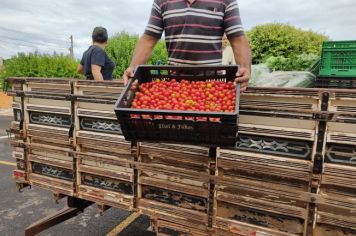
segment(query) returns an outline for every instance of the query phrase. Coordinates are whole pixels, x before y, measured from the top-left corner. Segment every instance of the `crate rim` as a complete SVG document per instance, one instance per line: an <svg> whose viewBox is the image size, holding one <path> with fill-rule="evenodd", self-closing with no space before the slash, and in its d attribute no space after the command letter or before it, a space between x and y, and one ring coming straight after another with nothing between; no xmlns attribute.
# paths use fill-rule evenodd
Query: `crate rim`
<svg viewBox="0 0 356 236"><path fill-rule="evenodd" d="M325 42L325 44L328 43L349 43L347 42L351 43L349 42L354 43L355 42L356 44L356 40L335 40L337 41L331 40L326 40L328 41L323 41L323 45Z"/></svg>

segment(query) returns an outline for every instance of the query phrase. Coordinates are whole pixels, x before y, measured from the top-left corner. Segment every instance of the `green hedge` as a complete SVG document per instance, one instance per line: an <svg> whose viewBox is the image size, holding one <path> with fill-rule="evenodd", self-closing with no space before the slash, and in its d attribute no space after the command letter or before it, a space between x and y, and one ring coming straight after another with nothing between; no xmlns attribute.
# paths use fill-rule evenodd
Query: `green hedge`
<svg viewBox="0 0 356 236"><path fill-rule="evenodd" d="M272 23L257 26L248 31L247 35L249 39L253 55L253 64L264 63L270 56L289 58L294 58L302 54L311 54L320 55L321 47L323 41L328 40L328 37L311 31L306 31L287 24Z"/></svg>
<svg viewBox="0 0 356 236"><path fill-rule="evenodd" d="M0 89L3 89L4 83L5 77L6 79L5 71L0 71Z"/></svg>
<svg viewBox="0 0 356 236"><path fill-rule="evenodd" d="M4 64L5 68L4 70L0 72L0 83L1 89L3 86L3 82L5 78L10 77L45 77L49 78L53 77L76 78L80 77L76 70L78 62L72 59L67 56L61 55L54 53L53 55L34 53L24 54L26 53L19 53L18 55L7 60L6 59Z"/></svg>
<svg viewBox="0 0 356 236"><path fill-rule="evenodd" d="M57 77L78 78L79 75L76 70L78 63L77 61L73 60L67 56L55 54L52 55L35 53L23 54L25 53L19 53L18 55L10 59L5 61L5 72L6 76L25 77Z"/></svg>
<svg viewBox="0 0 356 236"><path fill-rule="evenodd" d="M114 62L117 65L114 71L113 76L117 78L121 78L125 70L129 65L131 61L135 47L139 39L139 35L132 35L125 32L120 33L115 35L111 37L105 50L109 56ZM167 64L168 56L164 40L160 40L155 47L149 60L146 64L155 64L159 59L162 64Z"/></svg>

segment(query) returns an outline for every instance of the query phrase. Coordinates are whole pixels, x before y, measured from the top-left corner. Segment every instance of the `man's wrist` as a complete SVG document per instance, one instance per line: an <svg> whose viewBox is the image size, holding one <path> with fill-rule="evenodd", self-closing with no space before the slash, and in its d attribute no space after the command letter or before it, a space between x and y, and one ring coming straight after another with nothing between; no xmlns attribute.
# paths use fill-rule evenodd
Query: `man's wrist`
<svg viewBox="0 0 356 236"><path fill-rule="evenodd" d="M127 69L128 70L132 70L132 71L137 67L131 64L130 65Z"/></svg>

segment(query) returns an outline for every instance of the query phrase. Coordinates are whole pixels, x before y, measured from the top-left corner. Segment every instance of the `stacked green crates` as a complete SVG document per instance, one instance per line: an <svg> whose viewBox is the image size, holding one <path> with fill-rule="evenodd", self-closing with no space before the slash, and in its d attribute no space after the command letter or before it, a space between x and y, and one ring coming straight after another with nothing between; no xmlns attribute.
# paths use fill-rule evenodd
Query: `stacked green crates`
<svg viewBox="0 0 356 236"><path fill-rule="evenodd" d="M327 41L323 43L321 58L321 61L319 73L316 80L316 87L320 87L349 88L356 88L356 41Z"/></svg>
<svg viewBox="0 0 356 236"><path fill-rule="evenodd" d="M323 43L319 76L324 77L356 77L356 41L328 41Z"/></svg>

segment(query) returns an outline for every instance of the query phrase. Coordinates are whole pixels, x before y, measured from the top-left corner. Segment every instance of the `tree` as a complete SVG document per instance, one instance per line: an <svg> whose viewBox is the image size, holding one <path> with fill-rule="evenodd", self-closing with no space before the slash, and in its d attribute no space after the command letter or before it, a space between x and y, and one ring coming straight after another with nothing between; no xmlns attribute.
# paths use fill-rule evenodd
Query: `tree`
<svg viewBox="0 0 356 236"><path fill-rule="evenodd" d="M291 58L303 54L311 54L320 55L321 47L323 41L328 40L327 36L311 31L305 31L288 24L275 23L271 23L253 27L252 29L247 32L247 36L249 39L253 55L253 63L263 63L268 58L272 56L277 57Z"/></svg>
<svg viewBox="0 0 356 236"><path fill-rule="evenodd" d="M117 78L121 78L125 70L129 65L131 61L134 51L136 45L139 39L139 36L134 34L130 34L126 32L122 32L117 34L110 38L107 46L106 51L110 57L116 65L115 69L112 75ZM168 56L164 40L160 40L155 47L149 60L146 64L155 64L159 59L162 64L167 64Z"/></svg>

